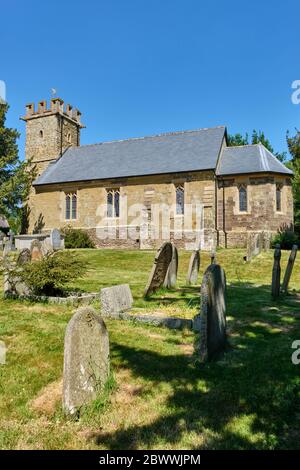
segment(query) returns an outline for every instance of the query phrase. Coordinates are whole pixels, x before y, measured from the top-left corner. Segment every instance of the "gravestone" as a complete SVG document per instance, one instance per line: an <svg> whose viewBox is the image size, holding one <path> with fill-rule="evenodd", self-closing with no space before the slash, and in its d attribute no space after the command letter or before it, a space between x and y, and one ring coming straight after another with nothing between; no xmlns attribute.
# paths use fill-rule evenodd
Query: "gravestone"
<svg viewBox="0 0 300 470"><path fill-rule="evenodd" d="M272 282L271 291L273 299L277 299L279 297L280 293L280 285L281 269L280 265L281 253L280 245L276 244L274 252L274 258L272 274Z"/></svg>
<svg viewBox="0 0 300 470"><path fill-rule="evenodd" d="M293 245L289 258L285 273L283 282L282 287L282 291L285 293L287 293L288 289L288 287L291 276L293 270L294 264L296 258L298 247L297 245Z"/></svg>
<svg viewBox="0 0 300 470"><path fill-rule="evenodd" d="M130 288L128 284L124 284L122 285L118 285L106 288L102 288L100 292L101 312L102 315L105 316L115 315L121 312L125 312L131 309L133 302L133 300Z"/></svg>
<svg viewBox="0 0 300 470"><path fill-rule="evenodd" d="M172 245L172 259L169 265L166 276L164 282L164 286L168 289L177 287L176 286L178 268L178 251L175 245L173 243Z"/></svg>
<svg viewBox="0 0 300 470"><path fill-rule="evenodd" d="M6 236L3 241L4 245L3 251L3 255L4 257L8 255L12 250L11 244L9 239Z"/></svg>
<svg viewBox="0 0 300 470"><path fill-rule="evenodd" d="M42 247L42 243L38 240L33 240L31 244L31 261L38 261L42 259L43 257Z"/></svg>
<svg viewBox="0 0 300 470"><path fill-rule="evenodd" d="M53 250L59 250L61 247L61 235L59 230L55 228L51 230L50 237L50 244Z"/></svg>
<svg viewBox="0 0 300 470"><path fill-rule="evenodd" d="M218 264L212 264L207 269L204 275L201 288L201 309L200 314L195 317L194 322L194 330L199 332L198 347L197 347L201 363L212 359L225 349L226 345L226 278L224 270Z"/></svg>
<svg viewBox="0 0 300 470"><path fill-rule="evenodd" d="M160 248L157 252L155 258L154 262L144 293L145 296L149 296L161 287L162 287L169 267L169 265L172 259L172 244L169 242L165 242Z"/></svg>
<svg viewBox="0 0 300 470"><path fill-rule="evenodd" d="M186 281L188 285L192 285L197 283L200 266L200 252L199 250L195 250L191 255L189 263L189 265L187 277L187 281Z"/></svg>
<svg viewBox="0 0 300 470"><path fill-rule="evenodd" d="M82 307L77 310L68 324L66 330L64 348L63 396L63 408L66 413L73 415L79 413L82 406L96 399L97 395L103 388L109 376L109 338L105 323L101 317L97 315L95 309L88 307Z"/></svg>
<svg viewBox="0 0 300 470"><path fill-rule="evenodd" d="M22 265L27 263L31 261L31 254L29 249L25 249L21 250L18 256L17 261L17 265Z"/></svg>

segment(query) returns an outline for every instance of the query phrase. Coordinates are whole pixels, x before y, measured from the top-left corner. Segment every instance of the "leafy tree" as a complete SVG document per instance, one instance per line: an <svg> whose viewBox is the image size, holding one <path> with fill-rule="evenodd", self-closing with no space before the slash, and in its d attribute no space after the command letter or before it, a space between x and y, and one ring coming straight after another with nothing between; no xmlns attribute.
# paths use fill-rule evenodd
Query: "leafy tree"
<svg viewBox="0 0 300 470"><path fill-rule="evenodd" d="M22 214L24 210L23 202L27 199L32 181L35 175L33 171L28 172L28 163L19 161L17 141L19 137L18 130L5 127L6 118L6 114L9 108L7 104L0 103L0 213L8 219L11 226L15 230L20 229Z"/></svg>
<svg viewBox="0 0 300 470"><path fill-rule="evenodd" d="M289 151L291 155L291 159L288 166L294 171L293 186L294 204L295 226L295 230L300 236L300 131L296 129L296 135L291 137L287 132L287 142Z"/></svg>
<svg viewBox="0 0 300 470"><path fill-rule="evenodd" d="M243 135L238 133L233 135L229 135L227 140L229 146L233 146L248 145L249 143L254 144L262 143L268 150L272 153L283 163L286 159L286 152L278 153L280 152L275 152L269 140L265 136L264 132L255 130L253 130L250 142L249 137L247 132L244 137Z"/></svg>

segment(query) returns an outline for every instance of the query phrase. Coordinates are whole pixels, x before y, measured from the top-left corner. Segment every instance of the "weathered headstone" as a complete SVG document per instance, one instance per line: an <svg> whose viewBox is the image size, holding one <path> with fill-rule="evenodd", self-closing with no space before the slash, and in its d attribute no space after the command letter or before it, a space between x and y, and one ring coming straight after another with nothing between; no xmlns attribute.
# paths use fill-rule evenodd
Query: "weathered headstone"
<svg viewBox="0 0 300 470"><path fill-rule="evenodd" d="M149 277L148 282L144 291L144 295L148 296L155 292L158 289L163 286L164 281L172 258L172 244L169 242L165 242L157 252L155 258L153 266Z"/></svg>
<svg viewBox="0 0 300 470"><path fill-rule="evenodd" d="M164 282L164 286L168 289L173 288L176 286L178 267L178 251L175 245L173 243L172 246L172 257Z"/></svg>
<svg viewBox="0 0 300 470"><path fill-rule="evenodd" d="M197 283L200 266L200 251L198 250L194 250L196 251L193 251L190 258L188 272L187 277L187 281L186 279L187 284L192 285Z"/></svg>
<svg viewBox="0 0 300 470"><path fill-rule="evenodd" d="M109 338L105 323L101 317L97 315L95 309L88 307L82 307L76 311L67 326L65 337L64 353L63 394L63 408L66 413L73 415L80 412L81 407L95 399L97 395L103 388L109 376Z"/></svg>
<svg viewBox="0 0 300 470"><path fill-rule="evenodd" d="M31 261L38 261L42 259L43 258L42 245L40 241L38 240L34 240L31 244Z"/></svg>
<svg viewBox="0 0 300 470"><path fill-rule="evenodd" d="M27 263L31 261L31 255L30 250L26 248L27 249L22 249L19 254L17 260L17 265L22 265Z"/></svg>
<svg viewBox="0 0 300 470"><path fill-rule="evenodd" d="M282 291L285 293L287 293L288 289L288 287L291 276L293 270L294 264L296 258L298 247L297 245L293 245L289 258L285 273L283 282L282 287Z"/></svg>
<svg viewBox="0 0 300 470"><path fill-rule="evenodd" d="M280 265L281 253L280 245L276 244L274 252L274 258L272 274L272 282L271 291L273 299L277 299L279 297L280 293L280 285L281 269Z"/></svg>
<svg viewBox="0 0 300 470"><path fill-rule="evenodd" d="M55 228L51 230L50 237L50 245L51 245L53 250L59 250L61 247L61 235L59 230Z"/></svg>
<svg viewBox="0 0 300 470"><path fill-rule="evenodd" d="M133 300L130 288L128 284L124 284L105 288L102 288L100 292L101 312L102 316L108 316L117 314L121 312L125 312L131 309Z"/></svg>
<svg viewBox="0 0 300 470"><path fill-rule="evenodd" d="M199 337L198 352L200 356L200 361L203 362L212 359L226 347L226 278L224 270L218 264L212 264L207 269L204 275L201 288L201 308L200 315L197 315L194 320L194 330L199 331Z"/></svg>

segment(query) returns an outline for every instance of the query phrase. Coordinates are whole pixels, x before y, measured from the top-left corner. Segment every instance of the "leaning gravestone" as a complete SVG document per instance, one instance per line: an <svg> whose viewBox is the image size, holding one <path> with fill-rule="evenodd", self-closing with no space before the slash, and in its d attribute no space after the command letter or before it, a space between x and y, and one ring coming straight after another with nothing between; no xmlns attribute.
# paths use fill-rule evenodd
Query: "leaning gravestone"
<svg viewBox="0 0 300 470"><path fill-rule="evenodd" d="M40 241L38 240L34 240L31 244L31 261L38 261L42 259L43 258L42 245Z"/></svg>
<svg viewBox="0 0 300 470"><path fill-rule="evenodd" d="M199 348L200 361L204 362L213 358L225 348L226 344L226 278L224 270L218 264L212 264L207 269L204 275L201 288L201 310L200 315L197 315L194 320L194 330L199 331Z"/></svg>
<svg viewBox="0 0 300 470"><path fill-rule="evenodd" d="M73 415L80 412L81 407L95 399L97 395L103 388L109 376L109 338L105 323L92 307L82 307L76 311L67 326L65 337L64 352L63 395L63 408L66 413Z"/></svg>
<svg viewBox="0 0 300 470"><path fill-rule="evenodd" d="M59 250L61 247L61 235L59 230L55 228L51 230L50 237L50 244L53 250Z"/></svg>
<svg viewBox="0 0 300 470"><path fill-rule="evenodd" d="M144 291L144 295L148 296L155 292L158 289L163 286L164 281L169 267L169 265L172 259L172 244L169 242L165 242L157 252L155 258L153 266L149 277L148 282Z"/></svg>
<svg viewBox="0 0 300 470"><path fill-rule="evenodd" d="M130 288L128 284L124 284L106 288L102 288L100 292L101 312L102 316L112 316L117 315L122 312L125 312L131 309L133 302L133 300Z"/></svg>
<svg viewBox="0 0 300 470"><path fill-rule="evenodd" d="M293 245L289 258L285 273L283 282L282 287L282 291L286 294L288 290L288 286L293 269L294 263L296 258L298 247L297 245Z"/></svg>
<svg viewBox="0 0 300 470"><path fill-rule="evenodd" d="M280 245L276 244L274 252L274 260L272 274L272 283L271 290L273 299L277 299L279 297L280 293L280 285L281 269L280 265L281 253Z"/></svg>
<svg viewBox="0 0 300 470"><path fill-rule="evenodd" d="M187 284L191 285L197 283L200 266L200 254L199 250L195 250L191 255L189 265L187 277Z"/></svg>
<svg viewBox="0 0 300 470"><path fill-rule="evenodd" d="M175 245L173 243L172 245L172 259L169 265L169 267L163 285L168 289L173 288L176 286L178 267L178 251Z"/></svg>

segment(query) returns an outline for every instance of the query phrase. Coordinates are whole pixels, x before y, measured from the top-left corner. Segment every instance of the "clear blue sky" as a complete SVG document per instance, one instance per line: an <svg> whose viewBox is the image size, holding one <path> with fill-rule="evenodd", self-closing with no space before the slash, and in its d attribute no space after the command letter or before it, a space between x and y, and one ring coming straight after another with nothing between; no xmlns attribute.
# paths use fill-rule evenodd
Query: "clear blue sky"
<svg viewBox="0 0 300 470"><path fill-rule="evenodd" d="M18 119L24 112L26 102L52 98L50 91L53 86L61 98L79 108L83 114L82 119L87 127L82 133L82 144L154 134L162 132L220 125L225 123L230 133L250 131L254 128L264 130L277 152L286 149L285 130L300 127L300 107L291 103L291 83L300 78L300 51L299 32L300 0L270 1L218 0L212 1L190 0L63 0L59 1L11 0L0 4L0 80L5 80L7 88L7 99L11 107L8 117L8 125L18 128L21 133L20 154L24 153L24 123Z"/></svg>

